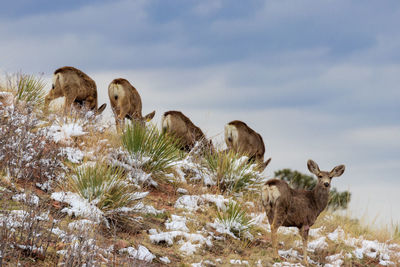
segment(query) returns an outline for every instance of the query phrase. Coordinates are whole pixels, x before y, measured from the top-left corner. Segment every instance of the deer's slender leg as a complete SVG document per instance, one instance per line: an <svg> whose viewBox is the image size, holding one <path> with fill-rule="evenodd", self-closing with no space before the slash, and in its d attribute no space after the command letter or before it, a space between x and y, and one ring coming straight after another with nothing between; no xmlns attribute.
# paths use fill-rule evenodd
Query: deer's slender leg
<svg viewBox="0 0 400 267"><path fill-rule="evenodd" d="M308 225L304 225L300 230L301 238L302 236L303 250L303 261L306 266L308 266L307 256L308 240L309 227Z"/></svg>
<svg viewBox="0 0 400 267"><path fill-rule="evenodd" d="M115 115L116 129L118 133L120 130L120 121L117 115Z"/></svg>
<svg viewBox="0 0 400 267"><path fill-rule="evenodd" d="M75 97L71 95L65 97L64 111L64 115L69 114L70 114L71 110L71 108L75 99Z"/></svg>
<svg viewBox="0 0 400 267"><path fill-rule="evenodd" d="M282 216L280 216L279 212L280 206L278 201L275 206L272 212L274 213L273 219L271 225L271 238L272 246L274 250L274 257L277 258L279 257L278 252L278 248L277 231L278 229L282 224L283 223Z"/></svg>
<svg viewBox="0 0 400 267"><path fill-rule="evenodd" d="M118 122L119 120L120 130L122 130L122 132L125 128L125 119L126 113L123 113L121 109L117 118Z"/></svg>
<svg viewBox="0 0 400 267"><path fill-rule="evenodd" d="M273 249L273 254L276 259L278 256L277 239L277 233L278 227L274 226L276 225L271 225L271 241Z"/></svg>

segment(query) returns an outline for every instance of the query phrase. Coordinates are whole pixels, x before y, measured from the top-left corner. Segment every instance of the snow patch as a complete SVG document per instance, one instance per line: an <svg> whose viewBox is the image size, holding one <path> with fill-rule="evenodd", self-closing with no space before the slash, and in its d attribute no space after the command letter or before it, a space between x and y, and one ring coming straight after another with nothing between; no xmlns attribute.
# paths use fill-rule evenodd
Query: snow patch
<svg viewBox="0 0 400 267"><path fill-rule="evenodd" d="M126 252L131 257L140 260L148 262L152 262L156 257L155 255L150 252L147 248L141 245L140 244L137 250L135 248L131 247L120 249L119 252L122 253Z"/></svg>
<svg viewBox="0 0 400 267"><path fill-rule="evenodd" d="M192 255L196 250L198 248L205 244L209 247L213 246L210 238L206 238L200 234L193 234L181 231L171 231L169 232L163 232L159 233L151 234L149 236L151 242L157 244L161 243L165 243L169 245L173 245L175 239L179 237L186 239L186 241L182 239L177 243L181 245L180 251L181 251L187 255ZM152 231L155 232L157 231Z"/></svg>
<svg viewBox="0 0 400 267"><path fill-rule="evenodd" d="M65 156L66 156L69 161L73 163L79 163L83 160L84 154L82 151L76 148L68 147L66 147L61 149L61 153Z"/></svg>
<svg viewBox="0 0 400 267"><path fill-rule="evenodd" d="M78 194L71 192L56 192L51 194L51 198L57 201L66 203L70 205L70 208L67 207L62 209L61 212L67 213L70 216L74 215L79 216L90 219L98 223L103 219L103 212L94 205L95 204L90 203L85 199L81 198Z"/></svg>
<svg viewBox="0 0 400 267"><path fill-rule="evenodd" d="M171 263L171 262L167 256L163 257L160 257L159 260L165 264L167 264Z"/></svg>
<svg viewBox="0 0 400 267"><path fill-rule="evenodd" d="M175 215L171 215L171 219L170 219L166 222L165 223L166 229L169 230L178 231L189 232L189 230L186 225L186 218L181 216Z"/></svg>
<svg viewBox="0 0 400 267"><path fill-rule="evenodd" d="M177 199L177 200L174 207L177 209L185 209L189 211L195 211L199 209L199 202L203 200L198 196L196 195L184 195Z"/></svg>
<svg viewBox="0 0 400 267"><path fill-rule="evenodd" d="M180 209L185 209L189 211L196 211L201 208L200 207L199 205L204 204L202 203L207 202L215 204L218 208L223 210L226 209L226 204L229 203L229 199L225 199L222 195L204 194L202 195L185 195L178 198L175 204L175 208ZM233 202L235 201L230 200Z"/></svg>
<svg viewBox="0 0 400 267"><path fill-rule="evenodd" d="M24 193L20 193L22 194L17 194L12 197L13 200L16 201L28 203L37 206L39 203L39 199L36 195L32 194L29 194L28 196Z"/></svg>
<svg viewBox="0 0 400 267"><path fill-rule="evenodd" d="M233 260L235 259L231 260L230 261L231 264L240 265L244 265L249 266L249 262L245 260Z"/></svg>
<svg viewBox="0 0 400 267"><path fill-rule="evenodd" d="M179 250L186 254L188 256L192 255L195 251L196 253L197 248L201 247L201 244L193 244L189 241L185 241L187 242L181 240L177 243L181 245L181 246Z"/></svg>
<svg viewBox="0 0 400 267"><path fill-rule="evenodd" d="M81 136L87 133L83 131L83 130L82 126L78 124L74 123L66 123L68 124L58 125L53 125L48 128L48 136L49 136L56 142L58 142L64 140L70 141L71 137L73 137Z"/></svg>
<svg viewBox="0 0 400 267"><path fill-rule="evenodd" d="M333 232L328 234L327 237L331 240L336 242L337 241L346 239L345 238L345 233L343 229L339 226L335 229L335 231Z"/></svg>
<svg viewBox="0 0 400 267"><path fill-rule="evenodd" d="M326 237L323 236L323 237L318 238L308 243L308 250L313 252L317 249L324 249L328 247L328 243L324 240L326 240Z"/></svg>
<svg viewBox="0 0 400 267"><path fill-rule="evenodd" d="M178 188L177 191L177 193L183 194L187 194L188 192L186 189L182 188Z"/></svg>

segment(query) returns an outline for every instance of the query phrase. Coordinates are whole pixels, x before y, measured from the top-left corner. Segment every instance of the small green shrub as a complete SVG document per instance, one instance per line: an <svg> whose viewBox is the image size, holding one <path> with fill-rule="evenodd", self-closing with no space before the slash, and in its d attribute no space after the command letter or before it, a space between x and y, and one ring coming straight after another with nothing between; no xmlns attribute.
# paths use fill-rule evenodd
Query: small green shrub
<svg viewBox="0 0 400 267"><path fill-rule="evenodd" d="M164 133L160 133L157 128L153 126L146 128L135 122L127 126L122 136L122 142L124 147L131 155L134 158L141 163L143 170L155 173L164 171L173 165L173 163L181 159L182 155L177 145L178 140Z"/></svg>
<svg viewBox="0 0 400 267"><path fill-rule="evenodd" d="M250 232L253 228L254 224L252 223L252 219L248 216L247 216L246 212L240 204L232 201L229 201L228 205L225 209L221 211L217 211L217 218L216 222L223 225L225 229L229 230L232 233L237 237L241 238L245 237L249 237Z"/></svg>
<svg viewBox="0 0 400 267"><path fill-rule="evenodd" d="M19 73L15 78L14 85L11 85L16 92L16 99L19 101L24 101L35 106L42 106L44 102L45 92L44 88L46 84L41 77L37 78L36 76ZM12 83L11 79L9 82Z"/></svg>
<svg viewBox="0 0 400 267"><path fill-rule="evenodd" d="M221 192L235 193L255 189L262 185L265 181L257 170L256 164L249 163L247 157L241 156L231 151L227 152L220 152L206 155L204 160L205 174L208 175L211 180L215 182Z"/></svg>
<svg viewBox="0 0 400 267"><path fill-rule="evenodd" d="M74 174L68 178L68 189L76 193L86 200L90 203L94 203L104 214L107 219L120 223L127 223L129 219L124 211L128 211L134 207L137 202L137 198L135 197L136 189L131 185L125 182L125 177L123 171L120 169L98 164L94 165L96 166L75 167Z"/></svg>

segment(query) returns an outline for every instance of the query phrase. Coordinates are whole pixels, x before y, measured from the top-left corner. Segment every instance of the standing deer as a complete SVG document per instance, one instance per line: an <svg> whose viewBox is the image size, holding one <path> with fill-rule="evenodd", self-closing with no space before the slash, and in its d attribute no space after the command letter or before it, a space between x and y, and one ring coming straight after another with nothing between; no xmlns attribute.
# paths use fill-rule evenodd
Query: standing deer
<svg viewBox="0 0 400 267"><path fill-rule="evenodd" d="M303 242L304 263L307 264L307 244L309 229L315 222L320 213L325 209L328 203L331 181L332 178L341 176L345 170L345 166L341 165L334 167L331 172L320 171L319 166L312 160L308 160L307 164L309 171L317 176L318 180L316 185L313 190L299 190L290 188L287 182L277 179L272 179L266 182L262 189L262 203L265 209L271 228L271 240L274 251L274 255L278 257L277 244L277 231L280 226L290 227L293 226L298 228Z"/></svg>
<svg viewBox="0 0 400 267"><path fill-rule="evenodd" d="M143 117L142 114L142 103L141 98L138 92L127 80L122 78L118 78L113 80L110 84L108 88L108 92L111 104L112 109L115 117L117 129L121 128L120 127L120 123L124 128L124 122L125 118L136 121L143 125L146 121L150 121L155 115L155 111L152 112Z"/></svg>
<svg viewBox="0 0 400 267"><path fill-rule="evenodd" d="M96 83L87 75L81 71L73 67L63 67L58 69L54 72L53 79L52 88L46 96L45 99L45 109L47 110L51 100L61 97L65 97L64 114L70 111L72 105L79 110L83 107L96 112L94 113L99 114L104 111L106 104L101 105L100 109L98 107L97 90Z"/></svg>
<svg viewBox="0 0 400 267"><path fill-rule="evenodd" d="M171 134L180 139L180 145L182 150L189 152L195 146L196 142L200 142L203 148L213 151L213 146L211 140L207 141L206 137L199 127L193 124L193 122L180 111L168 111L163 114L162 120L162 128L163 132L167 132Z"/></svg>
<svg viewBox="0 0 400 267"><path fill-rule="evenodd" d="M238 120L234 120L225 125L225 140L228 150L232 150L236 152L236 153L248 155L250 157L249 161L254 160L259 163L259 170L263 171L271 161L271 158L264 162L265 146L261 135L256 132L252 129L245 123Z"/></svg>

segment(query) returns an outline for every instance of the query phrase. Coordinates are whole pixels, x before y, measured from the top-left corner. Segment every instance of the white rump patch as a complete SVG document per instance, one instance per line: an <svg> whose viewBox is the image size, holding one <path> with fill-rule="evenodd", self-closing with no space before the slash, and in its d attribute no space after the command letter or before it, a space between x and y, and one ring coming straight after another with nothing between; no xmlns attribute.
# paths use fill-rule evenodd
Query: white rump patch
<svg viewBox="0 0 400 267"><path fill-rule="evenodd" d="M57 79L59 79L61 85L62 83L62 77L61 73L56 73L58 74L53 75L52 84L54 87L56 84Z"/></svg>
<svg viewBox="0 0 400 267"><path fill-rule="evenodd" d="M119 84L114 84L114 83L110 85L109 90L109 94L110 98L115 98L116 95L119 99L123 99L125 96L125 91L123 86Z"/></svg>
<svg viewBox="0 0 400 267"><path fill-rule="evenodd" d="M238 139L239 135L237 128L235 126L227 124L226 126L225 124L225 140L227 141L229 138L231 141L232 145L237 144Z"/></svg>
<svg viewBox="0 0 400 267"><path fill-rule="evenodd" d="M281 194L278 189L278 187L273 185L271 186L265 185L262 189L262 200L264 205L266 205L269 203L275 203L277 199L281 196Z"/></svg>
<svg viewBox="0 0 400 267"><path fill-rule="evenodd" d="M163 117L162 122L162 128L166 130L170 128L171 124L171 116L170 114L168 115Z"/></svg>

